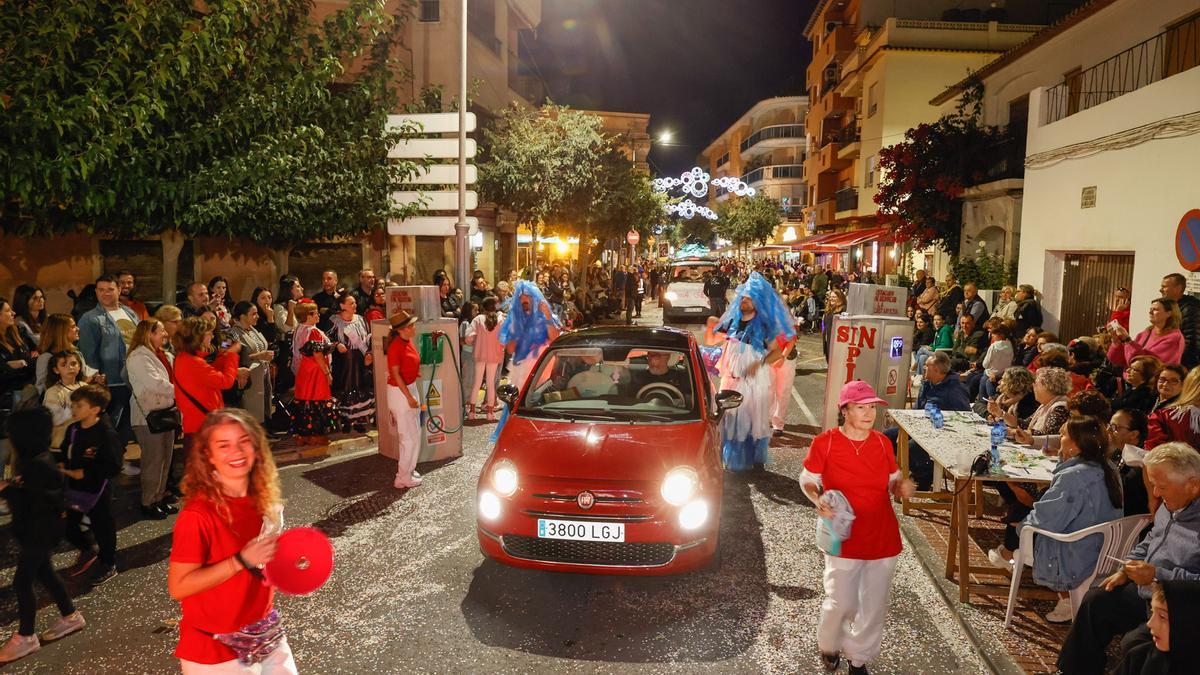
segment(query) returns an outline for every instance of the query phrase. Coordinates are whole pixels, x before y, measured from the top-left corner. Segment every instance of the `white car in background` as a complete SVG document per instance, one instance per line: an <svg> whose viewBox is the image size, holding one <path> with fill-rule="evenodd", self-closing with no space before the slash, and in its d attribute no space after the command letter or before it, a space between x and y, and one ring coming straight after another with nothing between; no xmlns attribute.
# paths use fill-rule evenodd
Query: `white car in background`
<svg viewBox="0 0 1200 675"><path fill-rule="evenodd" d="M664 323L703 320L712 315L709 299L704 295L704 282L707 274L717 271L717 264L714 260L698 258L677 261L671 264L662 299L663 319Z"/></svg>

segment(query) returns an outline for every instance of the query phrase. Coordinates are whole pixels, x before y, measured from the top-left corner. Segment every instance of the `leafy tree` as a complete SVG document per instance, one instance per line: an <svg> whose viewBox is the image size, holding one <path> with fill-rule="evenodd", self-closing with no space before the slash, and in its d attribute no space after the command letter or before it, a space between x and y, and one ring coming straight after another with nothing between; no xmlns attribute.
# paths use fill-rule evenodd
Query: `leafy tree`
<svg viewBox="0 0 1200 675"><path fill-rule="evenodd" d="M780 201L762 193L752 196L727 200L719 205L717 211L716 233L739 247L754 244L762 244L772 237L782 218L782 210Z"/></svg>
<svg viewBox="0 0 1200 675"><path fill-rule="evenodd" d="M417 168L413 162L387 162L387 150L413 131L386 127L386 114L398 108L397 85L405 73L394 59L407 6L391 17L375 0L352 0L318 25L311 20L312 0L210 0L199 5L185 0L73 0L69 2L18 3L0 12L0 157L1 166L0 227L17 235L43 235L84 229L122 236L146 236L174 228L189 236L230 236L273 244L362 233L414 212L417 207L395 208L388 196Z"/></svg>
<svg viewBox="0 0 1200 675"><path fill-rule="evenodd" d="M611 144L601 133L601 121L598 117L550 104L537 110L522 108L514 104L502 111L492 128L484 130L484 140L479 172L479 188L484 198L514 212L518 222L530 225L536 242L539 225L570 223L572 218L589 217L593 203L600 199L596 194L600 179L602 161ZM533 249L536 264L536 245Z"/></svg>
<svg viewBox="0 0 1200 675"><path fill-rule="evenodd" d="M934 122L921 124L905 132L905 141L879 151L879 166L883 179L874 200L878 206L879 222L892 225L901 240L909 240L917 249L935 245L950 254L958 253L962 221L962 194L966 186L977 184L985 177L992 157L988 150L996 146L1003 136L998 128L981 125L982 86L977 85L964 93L956 110Z"/></svg>

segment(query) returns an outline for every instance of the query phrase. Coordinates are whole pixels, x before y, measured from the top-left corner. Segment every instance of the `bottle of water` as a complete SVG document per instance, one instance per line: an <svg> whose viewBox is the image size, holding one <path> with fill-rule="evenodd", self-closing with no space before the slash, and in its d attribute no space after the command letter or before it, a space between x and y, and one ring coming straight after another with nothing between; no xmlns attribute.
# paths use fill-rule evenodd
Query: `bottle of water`
<svg viewBox="0 0 1200 675"><path fill-rule="evenodd" d="M939 406L935 403L930 403L931 408L930 411L930 417L932 424L935 429L941 429L944 425L944 416Z"/></svg>
<svg viewBox="0 0 1200 675"><path fill-rule="evenodd" d="M1000 453L1000 446L1006 441L1006 425L1003 419L999 419L996 423L992 425L990 435L990 469L993 474L998 474L1002 472Z"/></svg>
<svg viewBox="0 0 1200 675"><path fill-rule="evenodd" d="M933 409L937 407L936 404L931 401L927 401L924 406L924 411L925 415L928 419L932 419L933 415L932 414Z"/></svg>

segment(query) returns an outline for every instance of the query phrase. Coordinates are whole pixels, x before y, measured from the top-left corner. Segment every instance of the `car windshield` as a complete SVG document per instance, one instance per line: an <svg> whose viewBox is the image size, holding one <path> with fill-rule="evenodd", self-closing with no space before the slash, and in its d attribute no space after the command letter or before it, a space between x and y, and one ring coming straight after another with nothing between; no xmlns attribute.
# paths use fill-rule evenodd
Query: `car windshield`
<svg viewBox="0 0 1200 675"><path fill-rule="evenodd" d="M552 348L542 359L518 410L518 415L551 419L624 422L650 424L699 420L699 414L692 371L685 350L619 347Z"/></svg>
<svg viewBox="0 0 1200 675"><path fill-rule="evenodd" d="M716 267L711 264L697 264L677 265L672 269L672 278L675 281L690 282L702 282L704 278L705 274L712 272Z"/></svg>

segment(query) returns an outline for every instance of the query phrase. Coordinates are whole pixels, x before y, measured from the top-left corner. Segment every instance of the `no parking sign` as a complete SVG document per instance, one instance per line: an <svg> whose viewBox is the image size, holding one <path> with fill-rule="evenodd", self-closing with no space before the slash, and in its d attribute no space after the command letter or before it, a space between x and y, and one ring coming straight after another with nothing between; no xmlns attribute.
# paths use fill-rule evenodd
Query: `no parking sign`
<svg viewBox="0 0 1200 675"><path fill-rule="evenodd" d="M1200 271L1200 209L1194 209L1185 213L1178 225L1175 240L1175 251L1179 262L1183 268L1190 272Z"/></svg>

